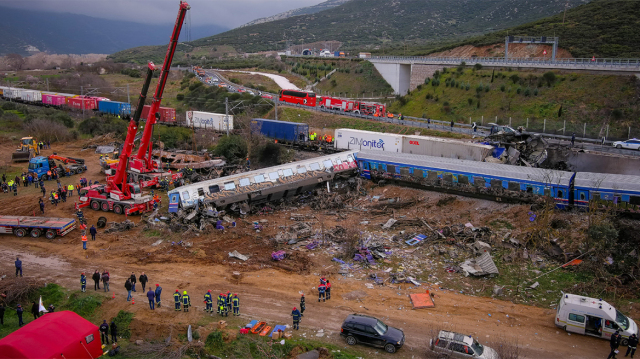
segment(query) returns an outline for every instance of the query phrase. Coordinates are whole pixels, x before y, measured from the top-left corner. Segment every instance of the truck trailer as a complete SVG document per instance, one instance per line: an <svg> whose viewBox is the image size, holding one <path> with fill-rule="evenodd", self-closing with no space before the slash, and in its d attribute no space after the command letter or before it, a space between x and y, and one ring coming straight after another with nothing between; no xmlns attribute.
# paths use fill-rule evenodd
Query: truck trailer
<svg viewBox="0 0 640 359"><path fill-rule="evenodd" d="M402 152L402 136L395 134L374 132L350 129L336 129L335 134L334 145L336 149L357 150L373 150L389 152Z"/></svg>
<svg viewBox="0 0 640 359"><path fill-rule="evenodd" d="M227 131L227 126L229 130L233 130L233 115L229 115L196 111L186 111L186 127L192 127L208 129L213 129L219 131ZM229 118L228 119L228 126L225 122L225 117Z"/></svg>
<svg viewBox="0 0 640 359"><path fill-rule="evenodd" d="M5 234L10 234L12 233L18 237L26 237L27 235L34 238L39 238L43 233L47 239L53 239L57 236L63 236L70 232L76 228L76 220L69 218L40 217L26 216L12 216L0 215L0 233Z"/></svg>
<svg viewBox="0 0 640 359"><path fill-rule="evenodd" d="M280 141L292 143L305 142L308 140L309 128L308 124L302 123L289 122L255 118L251 120L250 127L252 134L260 134L266 137Z"/></svg>

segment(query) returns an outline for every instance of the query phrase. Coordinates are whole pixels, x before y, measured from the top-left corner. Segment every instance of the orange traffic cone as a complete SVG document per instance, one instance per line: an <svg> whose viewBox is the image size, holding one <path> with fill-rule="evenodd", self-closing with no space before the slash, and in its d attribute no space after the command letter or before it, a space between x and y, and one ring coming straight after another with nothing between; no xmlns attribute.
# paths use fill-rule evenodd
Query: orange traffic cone
<svg viewBox="0 0 640 359"><path fill-rule="evenodd" d="M135 300L136 299L132 298L132 305L135 304Z"/></svg>
<svg viewBox="0 0 640 359"><path fill-rule="evenodd" d="M112 299L115 299L115 294L116 293L112 292Z"/></svg>

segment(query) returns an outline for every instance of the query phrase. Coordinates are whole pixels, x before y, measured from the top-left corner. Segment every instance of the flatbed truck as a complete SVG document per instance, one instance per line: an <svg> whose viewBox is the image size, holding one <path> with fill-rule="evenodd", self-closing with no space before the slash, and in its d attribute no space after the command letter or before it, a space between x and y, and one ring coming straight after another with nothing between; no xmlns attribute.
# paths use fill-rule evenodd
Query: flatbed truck
<svg viewBox="0 0 640 359"><path fill-rule="evenodd" d="M75 219L67 218L42 217L26 216L12 216L0 215L0 234L13 234L19 237L24 237L28 236L37 238L44 234L47 239L53 239L57 236L63 236L75 229L77 223Z"/></svg>

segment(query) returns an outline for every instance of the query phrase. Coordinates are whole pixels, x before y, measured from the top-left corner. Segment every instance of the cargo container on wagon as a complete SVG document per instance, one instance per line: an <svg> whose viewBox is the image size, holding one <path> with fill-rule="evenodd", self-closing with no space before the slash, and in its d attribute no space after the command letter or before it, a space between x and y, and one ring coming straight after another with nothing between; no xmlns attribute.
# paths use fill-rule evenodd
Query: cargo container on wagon
<svg viewBox="0 0 640 359"><path fill-rule="evenodd" d="M41 104L42 102L42 95L41 91L33 90L26 90L22 92L22 101L27 103L34 104Z"/></svg>
<svg viewBox="0 0 640 359"><path fill-rule="evenodd" d="M334 138L335 147L336 149L359 150L373 150L389 152L402 152L402 145L403 143L401 135L349 129L336 129Z"/></svg>
<svg viewBox="0 0 640 359"><path fill-rule="evenodd" d="M97 108L96 100L92 98L74 97L76 98L68 98L67 105L69 107L73 109L80 110L92 110Z"/></svg>
<svg viewBox="0 0 640 359"><path fill-rule="evenodd" d="M491 155L493 148L492 146L468 142L440 138L427 136L419 136L403 136L403 141L402 152L412 154L449 158L478 161L483 161L486 157Z"/></svg>
<svg viewBox="0 0 640 359"><path fill-rule="evenodd" d="M233 115L228 115L215 113L211 113L198 111L186 111L186 127L194 127L198 128L211 129L219 131L233 130Z"/></svg>
<svg viewBox="0 0 640 359"><path fill-rule="evenodd" d="M59 108L65 104L66 102L66 97L62 95L49 94L43 93L42 96L42 104L46 106L47 107L54 107Z"/></svg>
<svg viewBox="0 0 640 359"><path fill-rule="evenodd" d="M250 121L250 129L252 134L261 134L266 137L281 141L293 143L296 142L306 142L309 134L309 128L308 124L303 123L289 122L256 118L255 118Z"/></svg>
<svg viewBox="0 0 640 359"><path fill-rule="evenodd" d="M159 107L158 111L159 117L157 123L161 123L171 125L177 125L176 116L176 110L173 108L163 107ZM148 117L150 107L149 105L145 105L142 112L141 119L142 120L146 121Z"/></svg>
<svg viewBox="0 0 640 359"><path fill-rule="evenodd" d="M98 109L101 114L110 114L116 116L122 116L131 114L131 105L128 103L112 101L98 101Z"/></svg>

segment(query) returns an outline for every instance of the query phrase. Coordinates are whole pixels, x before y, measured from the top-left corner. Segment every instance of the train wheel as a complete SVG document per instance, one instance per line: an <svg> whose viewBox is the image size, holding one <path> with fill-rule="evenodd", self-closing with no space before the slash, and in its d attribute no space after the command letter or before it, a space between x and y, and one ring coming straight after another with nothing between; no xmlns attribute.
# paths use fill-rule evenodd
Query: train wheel
<svg viewBox="0 0 640 359"><path fill-rule="evenodd" d="M55 238L57 234L55 230L51 229L50 229L45 232L45 237L50 240Z"/></svg>
<svg viewBox="0 0 640 359"><path fill-rule="evenodd" d="M36 238L40 237L41 233L41 230L39 229L32 229L30 233L30 235L32 238Z"/></svg>
<svg viewBox="0 0 640 359"><path fill-rule="evenodd" d="M26 229L22 228L18 228L14 230L14 234L18 237L24 237L28 234L27 233Z"/></svg>
<svg viewBox="0 0 640 359"><path fill-rule="evenodd" d="M109 210L109 206L108 202L103 202L102 201L101 206L102 211L108 212L110 209Z"/></svg>
<svg viewBox="0 0 640 359"><path fill-rule="evenodd" d="M113 210L114 213L119 215L122 214L123 214L123 209L121 205L114 205Z"/></svg>
<svg viewBox="0 0 640 359"><path fill-rule="evenodd" d="M90 206L93 210L98 211L100 208L100 202L96 201L92 201L90 204Z"/></svg>

